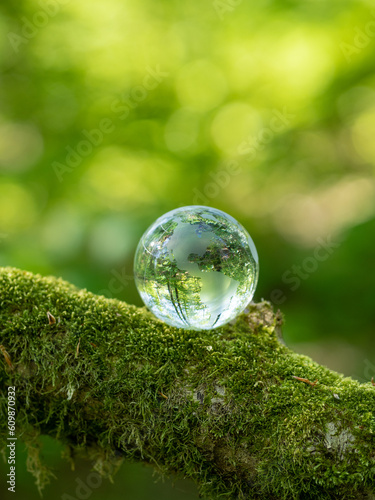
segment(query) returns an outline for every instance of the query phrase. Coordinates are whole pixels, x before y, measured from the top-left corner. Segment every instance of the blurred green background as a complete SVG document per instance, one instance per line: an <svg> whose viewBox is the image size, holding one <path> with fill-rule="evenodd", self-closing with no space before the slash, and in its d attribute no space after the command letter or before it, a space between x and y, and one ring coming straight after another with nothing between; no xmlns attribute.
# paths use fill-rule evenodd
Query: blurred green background
<svg viewBox="0 0 375 500"><path fill-rule="evenodd" d="M374 307L375 271L374 245L375 223L375 10L372 2L317 2L225 0L199 1L108 0L104 2L56 0L35 2L2 0L0 11L0 85L0 265L59 276L93 292L141 305L132 276L132 262L138 239L156 218L179 205L204 204L224 210L242 223L252 235L260 256L260 279L254 300L269 299L285 313L284 340L289 346L338 371L363 381L375 376ZM198 498L191 482L155 484L150 469L129 463L121 468L114 485L106 482L91 494L93 499ZM45 492L45 498L62 498L63 493L74 495L76 477L86 478L91 466L81 461L74 472L60 457L60 446L47 439L44 450L58 477ZM39 498L31 476L25 472L25 457L20 443L18 457L18 498ZM1 463L1 482L6 470Z"/></svg>

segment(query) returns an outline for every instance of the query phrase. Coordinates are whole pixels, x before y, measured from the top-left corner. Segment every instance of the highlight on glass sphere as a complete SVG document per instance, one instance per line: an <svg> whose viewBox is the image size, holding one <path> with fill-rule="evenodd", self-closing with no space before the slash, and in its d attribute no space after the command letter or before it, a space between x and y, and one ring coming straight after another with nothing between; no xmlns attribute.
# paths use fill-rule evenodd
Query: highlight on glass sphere
<svg viewBox="0 0 375 500"><path fill-rule="evenodd" d="M209 207L194 205L175 209L158 218L143 235L137 247L134 263L134 272L136 285L143 302L155 316L171 326L193 330L211 329L225 324L238 316L252 299L257 284L259 268L257 250L250 236L241 224L225 212Z"/></svg>

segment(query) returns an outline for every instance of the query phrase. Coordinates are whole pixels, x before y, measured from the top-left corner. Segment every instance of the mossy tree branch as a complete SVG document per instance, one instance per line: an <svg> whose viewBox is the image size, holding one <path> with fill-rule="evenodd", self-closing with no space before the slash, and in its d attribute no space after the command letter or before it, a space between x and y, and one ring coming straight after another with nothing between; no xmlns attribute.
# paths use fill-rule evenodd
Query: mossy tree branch
<svg viewBox="0 0 375 500"><path fill-rule="evenodd" d="M2 415L0 445L5 450L7 436L6 407L7 386L16 386L18 437L28 443L39 485L46 480L45 470L35 457L35 438L41 434L52 436L67 444L73 456L85 449L103 467L117 457L139 460L151 464L164 473L176 473L194 480L206 498L297 499L349 499L370 498L375 489L375 388L370 382L362 384L320 366L307 357L293 353L279 341L277 333L282 320L267 303L253 304L235 323L210 331L186 331L169 327L156 319L147 310L80 290L59 279L47 278L10 268L0 268L0 340L3 350L0 372ZM8 365L4 350L8 353L12 367Z"/></svg>

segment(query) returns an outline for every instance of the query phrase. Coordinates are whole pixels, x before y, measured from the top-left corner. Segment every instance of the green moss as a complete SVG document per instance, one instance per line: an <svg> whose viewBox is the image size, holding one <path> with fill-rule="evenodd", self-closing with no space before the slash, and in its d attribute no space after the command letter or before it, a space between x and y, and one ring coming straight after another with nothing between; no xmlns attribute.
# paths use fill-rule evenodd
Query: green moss
<svg viewBox="0 0 375 500"><path fill-rule="evenodd" d="M0 268L0 342L10 356L14 369L8 366L4 359L0 360L1 403L2 415L6 414L7 385L15 386L17 396L17 436L28 444L30 451L30 467L40 488L50 477L38 458L38 435L49 435L66 444L69 458L85 453L101 472L114 472L120 459L141 460L166 474L175 473L194 479L206 498L297 499L360 499L375 490L375 389L370 383L362 384L320 366L307 357L294 353L279 342L277 333L281 320L268 303L255 304L233 324L210 331L186 331L170 327L157 320L145 309L97 296L54 278L46 278L10 268ZM6 419L2 417L0 445L4 450L8 434ZM315 386L299 381L294 376L318 381ZM56 318L56 324L49 324L47 310Z"/></svg>

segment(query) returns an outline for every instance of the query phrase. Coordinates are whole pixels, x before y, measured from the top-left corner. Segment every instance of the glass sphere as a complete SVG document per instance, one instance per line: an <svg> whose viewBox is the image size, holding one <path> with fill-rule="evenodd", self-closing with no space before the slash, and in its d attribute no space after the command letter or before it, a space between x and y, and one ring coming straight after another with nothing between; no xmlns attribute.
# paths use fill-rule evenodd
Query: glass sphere
<svg viewBox="0 0 375 500"><path fill-rule="evenodd" d="M241 313L252 298L257 284L259 266L256 248L248 232L234 218L219 210L203 206L185 206L171 211L158 218L143 235L138 245L135 256L134 271L136 286L145 305L160 319L170 325L180 328L198 330L215 328L228 322Z"/></svg>

